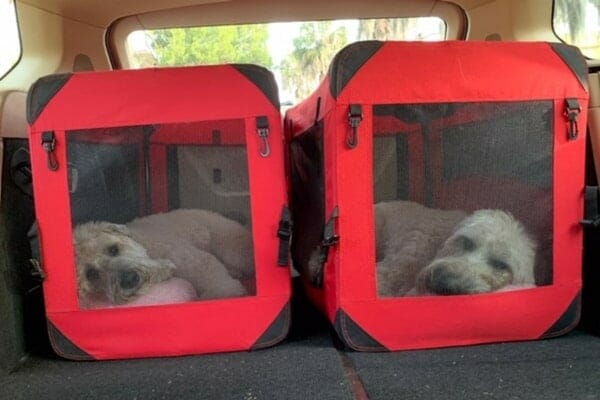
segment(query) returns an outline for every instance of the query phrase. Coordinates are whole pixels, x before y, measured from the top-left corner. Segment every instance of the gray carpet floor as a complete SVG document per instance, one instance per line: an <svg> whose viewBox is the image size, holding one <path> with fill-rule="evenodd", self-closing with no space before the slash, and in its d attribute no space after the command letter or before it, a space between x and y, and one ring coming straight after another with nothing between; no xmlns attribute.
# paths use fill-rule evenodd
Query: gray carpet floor
<svg viewBox="0 0 600 400"><path fill-rule="evenodd" d="M313 308L301 302L294 305L291 333L285 342L271 348L258 351L183 357L95 362L79 362L63 360L47 352L34 353L13 373L0 375L0 399L83 399L87 400L150 399L360 399L534 399L600 399L600 338L578 330L558 338L540 341L507 343L391 353L360 353L335 348L328 326Z"/></svg>

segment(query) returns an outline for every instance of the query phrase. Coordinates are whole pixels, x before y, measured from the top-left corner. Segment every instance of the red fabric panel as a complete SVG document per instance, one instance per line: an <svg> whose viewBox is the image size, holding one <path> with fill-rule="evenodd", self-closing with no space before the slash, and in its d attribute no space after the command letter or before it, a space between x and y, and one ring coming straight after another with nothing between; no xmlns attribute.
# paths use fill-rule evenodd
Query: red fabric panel
<svg viewBox="0 0 600 400"><path fill-rule="evenodd" d="M387 42L364 64L338 96L338 104L359 103L367 104L402 103L429 103L485 101L501 101L564 98L565 93L580 93L584 97L581 85L572 73L548 43L446 41L442 42Z"/></svg>
<svg viewBox="0 0 600 400"><path fill-rule="evenodd" d="M69 132L70 135L76 135L76 140L80 142L121 145L132 144L142 144L144 140L144 133L142 127L133 127L122 129L117 129L109 127L110 128L105 128L91 129L84 132L76 132L78 133Z"/></svg>
<svg viewBox="0 0 600 400"><path fill-rule="evenodd" d="M30 142L37 218L39 222L44 266L47 277L44 283L45 304L48 317L60 332L84 351L99 359L191 354L249 349L266 330L287 303L291 293L289 269L277 266L279 242L277 230L282 207L287 203L285 178L283 168L283 146L280 114L258 88L231 66L75 74L47 105L30 130ZM166 144L213 143L215 124L220 131L220 144L239 144L247 142L255 259L257 295L248 297L159 306L90 310L80 310L78 306L66 162L65 130L93 129L101 127L132 126L162 124L153 136L149 155L154 211L166 211ZM260 115L268 116L270 127L270 155L264 158L259 155L260 140L256 132L254 118ZM57 143L54 153L60 167L56 172L47 168L47 156L40 144L41 132L55 130ZM100 132L86 137L87 141L112 142L113 138ZM140 139L131 135L128 140Z"/></svg>
<svg viewBox="0 0 600 400"><path fill-rule="evenodd" d="M549 45L544 43L500 43L452 42L430 43L387 42L360 68L335 100L329 96L329 76L312 96L286 113L290 123L290 135L298 134L311 125L318 97L327 111L334 108L326 122L325 164L327 180L326 190L327 210L339 205L338 231L341 238L326 267L324 289L309 291L331 321L335 320L336 310L341 309L379 343L392 350L450 346L498 341L537 339L558 320L581 290L581 275L582 230L579 222L582 217L584 175L585 133L581 128L578 140L568 141L564 114L564 97L577 98L583 110L587 109L588 95L576 77ZM555 99L555 114L553 124L555 128L553 182L553 230L553 284L528 290L471 296L378 298L376 293L374 230L373 222L371 108L372 104L402 104L547 100ZM348 150L345 141L348 128L347 115L348 104L363 104L364 118L359 129L359 147ZM438 122L447 126L460 123L471 116L459 113ZM435 193L443 193L447 190L440 176L434 176ZM432 155L433 167L443 165L443 159L440 153ZM577 120L580 127L586 127L585 110ZM439 148L439 135L433 135L433 148ZM410 142L410 146L423 147L423 143Z"/></svg>
<svg viewBox="0 0 600 400"><path fill-rule="evenodd" d="M555 108L554 168L553 172L554 178L554 228L553 232L554 260L554 283L559 284L576 284L581 285L581 273L583 241L583 230L580 222L583 218L583 211L585 176L585 151L586 135L585 128L581 129L577 140L568 141L567 136L567 124L563 115L564 103L563 99L556 99ZM580 127L587 127L587 113L583 111L578 121ZM588 110L588 100L581 102L582 110Z"/></svg>
<svg viewBox="0 0 600 400"><path fill-rule="evenodd" d="M336 115L337 130L336 141L336 165L335 172L339 202L335 202L340 206L339 229L341 238L338 246L339 258L339 269L340 301L351 298L356 301L362 301L373 297L376 292L374 260L375 256L374 221L372 172L373 168L373 160L372 111L371 107L363 107L363 119L358 129L359 144L355 149L349 149L345 143L346 133L349 128L346 115L347 110L344 106L340 106Z"/></svg>
<svg viewBox="0 0 600 400"><path fill-rule="evenodd" d="M414 297L395 299L382 299L375 301L349 301L344 303L343 308L352 319L360 325L377 341L390 350L400 350L465 345L501 341L528 340L540 338L562 315L580 290L577 284L548 286L518 291L468 296Z"/></svg>
<svg viewBox="0 0 600 400"><path fill-rule="evenodd" d="M329 83L330 77L327 75L316 90L310 96L294 107L286 111L286 119L288 123L286 126L286 138L289 140L295 136L302 133L312 126L317 121L322 119L325 115L329 114L336 105L335 99L332 98L329 89Z"/></svg>
<svg viewBox="0 0 600 400"><path fill-rule="evenodd" d="M41 138L41 133L32 133L29 141L31 157L36 217L40 236L42 263L47 276L44 282L44 297L46 310L61 312L75 310L78 306L76 287L75 266L71 226L70 203L67 177L66 158L66 140L64 131L56 131L56 145L54 153L59 167L57 171L50 170L47 165L47 156L40 146Z"/></svg>
<svg viewBox="0 0 600 400"><path fill-rule="evenodd" d="M84 72L73 74L63 88L52 99L32 126L33 131L96 128L106 126L128 126L143 123L160 123L164 124L205 120L223 120L264 114L266 110L273 110L273 105L256 86L233 67L226 65L211 66L112 71L100 72ZM240 99L240 93L245 94Z"/></svg>
<svg viewBox="0 0 600 400"><path fill-rule="evenodd" d="M247 118L246 123L246 139L248 156L252 219L256 273L257 296L267 297L276 296L287 296L291 293L290 270L277 265L279 242L277 235L278 226L283 206L287 204L286 195L283 155L283 146L280 116L274 111L268 114L270 130L269 140L270 154L267 158L260 156L261 141L256 131L254 118Z"/></svg>
<svg viewBox="0 0 600 400"><path fill-rule="evenodd" d="M196 302L171 305L63 312L48 312L48 317L58 330L84 351L97 359L107 359L208 353L228 351L247 350L254 344L283 308L287 301L286 297L248 297L225 300Z"/></svg>
<svg viewBox="0 0 600 400"><path fill-rule="evenodd" d="M199 121L183 123L161 125L153 134L151 138L151 143L180 144L203 144L226 145L239 145L245 143L245 129L243 119L231 119L229 120L207 121ZM214 142L215 135L214 131L218 131L219 142Z"/></svg>

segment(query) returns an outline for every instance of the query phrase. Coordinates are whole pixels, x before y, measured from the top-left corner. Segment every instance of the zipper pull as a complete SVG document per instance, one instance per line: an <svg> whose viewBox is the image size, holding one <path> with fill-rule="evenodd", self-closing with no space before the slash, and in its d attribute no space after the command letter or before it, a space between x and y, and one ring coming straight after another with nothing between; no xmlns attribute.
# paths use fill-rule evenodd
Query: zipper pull
<svg viewBox="0 0 600 400"><path fill-rule="evenodd" d="M577 119L581 110L581 108L577 100L578 99L565 99L566 107L565 115L569 123L568 136L568 140L574 140L578 137L579 131Z"/></svg>
<svg viewBox="0 0 600 400"><path fill-rule="evenodd" d="M49 170L54 171L58 170L58 163L54 152L56 145L56 140L54 131L45 131L47 132L42 132L41 143L42 148L46 151L47 155L47 165Z"/></svg>
<svg viewBox="0 0 600 400"><path fill-rule="evenodd" d="M257 116L256 119L256 127L258 136L261 140L261 144L259 152L262 157L268 157L270 154L270 148L268 139L269 133L269 127L268 118L265 116Z"/></svg>
<svg viewBox="0 0 600 400"><path fill-rule="evenodd" d="M346 140L346 143L349 148L352 149L356 147L358 143L358 128L363 118L362 107L360 104L349 104L348 120L350 127Z"/></svg>

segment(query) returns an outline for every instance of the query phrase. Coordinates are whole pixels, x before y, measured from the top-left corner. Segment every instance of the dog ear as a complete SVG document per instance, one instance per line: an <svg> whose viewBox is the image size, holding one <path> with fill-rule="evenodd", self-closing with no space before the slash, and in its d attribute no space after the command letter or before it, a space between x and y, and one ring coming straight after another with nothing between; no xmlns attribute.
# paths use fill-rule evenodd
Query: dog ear
<svg viewBox="0 0 600 400"><path fill-rule="evenodd" d="M121 234L127 236L131 236L130 230L128 229L126 225L122 224L116 224L110 223L105 225L104 230L105 232L110 233L114 233Z"/></svg>
<svg viewBox="0 0 600 400"><path fill-rule="evenodd" d="M175 271L176 269L176 268L175 264L171 261L167 259L159 259L158 261L166 267L167 267L167 269L171 271Z"/></svg>

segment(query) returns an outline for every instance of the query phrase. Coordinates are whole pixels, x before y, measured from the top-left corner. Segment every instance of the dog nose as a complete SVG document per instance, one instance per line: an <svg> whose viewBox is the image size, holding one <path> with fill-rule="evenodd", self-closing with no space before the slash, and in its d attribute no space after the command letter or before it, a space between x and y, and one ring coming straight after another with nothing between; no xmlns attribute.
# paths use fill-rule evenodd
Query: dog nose
<svg viewBox="0 0 600 400"><path fill-rule="evenodd" d="M133 289L139 284L140 280L140 276L136 271L132 270L124 270L119 272L119 284L121 288L126 289Z"/></svg>
<svg viewBox="0 0 600 400"><path fill-rule="evenodd" d="M425 284L426 287L429 291L439 295L447 295L460 294L464 292L460 287L459 276L454 272L445 264L440 264L433 266L427 277Z"/></svg>

